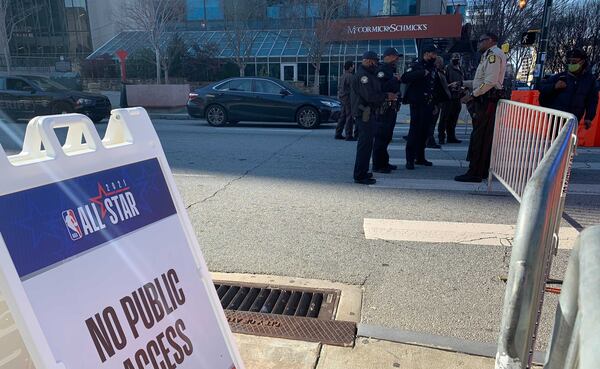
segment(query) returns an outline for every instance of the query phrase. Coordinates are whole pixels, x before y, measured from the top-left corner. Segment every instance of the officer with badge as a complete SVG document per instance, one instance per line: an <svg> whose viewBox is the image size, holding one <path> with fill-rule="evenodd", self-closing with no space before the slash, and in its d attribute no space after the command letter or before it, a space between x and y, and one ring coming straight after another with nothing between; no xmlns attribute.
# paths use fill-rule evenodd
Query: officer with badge
<svg viewBox="0 0 600 369"><path fill-rule="evenodd" d="M397 98L392 100L388 99L382 106L378 114L379 125L375 135L373 151L373 171L380 173L389 173L393 170L397 170L397 166L389 163L389 158L388 147L392 140L393 133L396 123L397 115L399 108L399 102ZM377 73L377 77L380 81L383 92L397 94L400 92L400 80L396 73L396 65L400 55L395 48L387 48L383 54L383 61L380 65Z"/></svg>
<svg viewBox="0 0 600 369"><path fill-rule="evenodd" d="M503 84L506 70L507 58L504 52L497 46L498 38L494 33L488 32L479 37L478 49L482 54L474 79L470 81L465 81L464 85L472 90L470 94L464 97L461 101L466 104L473 120L473 126L467 159L470 161L468 173L454 177L456 181L478 183L488 176L491 157L496 108L498 102L503 96Z"/></svg>
<svg viewBox="0 0 600 369"><path fill-rule="evenodd" d="M369 171L374 139L374 134L377 125L376 112L387 99L395 98L395 94L383 92L380 80L377 76L378 62L379 58L375 52L368 51L363 54L362 62L358 67L351 86L351 106L352 112L358 127L358 137L356 157L354 171L354 179L355 183L371 185L377 182Z"/></svg>
<svg viewBox="0 0 600 369"><path fill-rule="evenodd" d="M425 159L425 149L428 136L429 130L434 121L434 111L436 102L434 98L437 89L441 88L441 84L438 80L436 70L435 63L437 56L437 50L434 45L430 45L423 48L423 57L412 65L401 77L401 82L409 84L405 96L405 102L410 104L410 125L406 148L406 168L410 170L415 170L415 165L432 166L433 164Z"/></svg>

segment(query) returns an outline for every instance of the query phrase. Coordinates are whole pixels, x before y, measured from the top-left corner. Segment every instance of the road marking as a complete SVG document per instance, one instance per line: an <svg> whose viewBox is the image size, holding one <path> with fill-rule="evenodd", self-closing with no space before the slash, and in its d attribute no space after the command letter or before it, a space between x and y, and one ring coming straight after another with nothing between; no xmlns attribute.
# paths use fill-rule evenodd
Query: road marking
<svg viewBox="0 0 600 369"><path fill-rule="evenodd" d="M429 159L433 164L434 166L441 167L445 167L468 168L470 163L465 160L447 160ZM572 170L600 170L600 163L578 162L574 162L572 166ZM391 163L396 165L401 166L405 163L405 158L392 158Z"/></svg>
<svg viewBox="0 0 600 369"><path fill-rule="evenodd" d="M438 149L426 148L427 151L438 151L457 152L468 152L468 147L466 146L454 147L449 147L443 146L442 149ZM402 145L390 145L387 149L394 151L399 151L407 149L405 144L400 144Z"/></svg>
<svg viewBox="0 0 600 369"><path fill-rule="evenodd" d="M474 192L483 193L487 192L487 182L475 183L470 183L458 182L453 180L437 179L414 179L394 178L378 177L376 184L368 186L375 188L401 189L410 190L428 190L451 191ZM584 184L578 184L570 183L568 194L575 195L596 195L600 196L600 185ZM508 192L496 179L493 183L493 192Z"/></svg>
<svg viewBox="0 0 600 369"><path fill-rule="evenodd" d="M515 233L515 225L496 224L429 221L421 221L386 219L377 219L365 218L363 226L366 239L375 239L395 241L434 243L450 243L468 245L512 246ZM572 249L579 232L575 228L568 226L559 229L559 249Z"/></svg>

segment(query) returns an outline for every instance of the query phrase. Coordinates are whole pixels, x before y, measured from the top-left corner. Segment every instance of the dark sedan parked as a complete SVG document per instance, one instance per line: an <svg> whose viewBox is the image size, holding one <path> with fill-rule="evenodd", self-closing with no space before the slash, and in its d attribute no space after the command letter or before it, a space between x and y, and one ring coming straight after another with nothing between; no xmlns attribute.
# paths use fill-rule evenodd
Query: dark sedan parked
<svg viewBox="0 0 600 369"><path fill-rule="evenodd" d="M325 96L309 95L298 90L277 79L258 77L240 77L225 80L206 86L190 93L187 105L188 114L193 117L200 118L206 118L208 123L213 126L222 126L228 124L234 124L240 121L283 122L296 122L303 128L310 129L318 127L320 123L334 121L338 119L341 107L339 101Z"/></svg>
<svg viewBox="0 0 600 369"><path fill-rule="evenodd" d="M105 118L110 116L111 104L108 98L103 95L70 90L64 86L45 77L33 76L11 76L9 77L0 77L0 110L13 119L29 119L35 116L43 115L69 113L80 113L86 115L94 122L98 122Z"/></svg>

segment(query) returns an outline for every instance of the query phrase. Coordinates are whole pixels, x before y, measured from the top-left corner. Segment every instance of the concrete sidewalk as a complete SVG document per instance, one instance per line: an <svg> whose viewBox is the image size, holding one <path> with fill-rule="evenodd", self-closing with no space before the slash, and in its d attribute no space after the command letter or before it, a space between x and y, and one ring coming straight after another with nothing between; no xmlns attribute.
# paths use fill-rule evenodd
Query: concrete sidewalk
<svg viewBox="0 0 600 369"><path fill-rule="evenodd" d="M274 369L278 368L297 369L376 369L391 368L414 369L471 369L494 368L494 359L419 346L398 343L363 337L357 337L354 347L350 348L338 347L314 343L235 334L240 352L247 369Z"/></svg>
<svg viewBox="0 0 600 369"><path fill-rule="evenodd" d="M337 320L354 321L357 325L357 333L353 347L341 347L312 342L238 334L234 334L241 355L247 369L376 369L391 368L414 369L473 369L494 368L496 345L428 334L380 327L361 323L363 292L362 287L329 281L268 275L225 273L212 272L213 280L271 285L340 290L340 298L335 316ZM536 352L533 363L543 362L544 354Z"/></svg>

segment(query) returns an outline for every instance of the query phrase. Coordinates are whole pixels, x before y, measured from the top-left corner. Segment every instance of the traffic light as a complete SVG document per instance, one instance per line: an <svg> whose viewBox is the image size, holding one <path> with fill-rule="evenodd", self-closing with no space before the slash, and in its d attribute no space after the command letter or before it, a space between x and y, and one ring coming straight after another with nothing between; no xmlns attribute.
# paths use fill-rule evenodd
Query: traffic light
<svg viewBox="0 0 600 369"><path fill-rule="evenodd" d="M522 33L521 38L521 45L524 46L530 46L535 44L536 43L537 35L538 31L533 30L535 31L529 31Z"/></svg>
<svg viewBox="0 0 600 369"><path fill-rule="evenodd" d="M522 10L527 6L527 0L519 0L518 3L519 9Z"/></svg>

